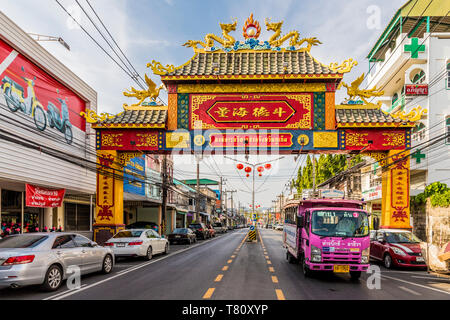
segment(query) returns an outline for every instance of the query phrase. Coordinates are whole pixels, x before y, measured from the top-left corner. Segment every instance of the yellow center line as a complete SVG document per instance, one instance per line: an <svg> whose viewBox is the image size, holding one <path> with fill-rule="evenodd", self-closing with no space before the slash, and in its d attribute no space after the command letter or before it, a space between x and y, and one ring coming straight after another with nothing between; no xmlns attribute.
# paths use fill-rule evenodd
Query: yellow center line
<svg viewBox="0 0 450 320"><path fill-rule="evenodd" d="M227 261L228 264L232 263L232 259L231 259Z"/></svg>
<svg viewBox="0 0 450 320"><path fill-rule="evenodd" d="M265 258L268 259L269 259L269 256L265 255Z"/></svg>
<svg viewBox="0 0 450 320"><path fill-rule="evenodd" d="M275 276L270 277L272 278L272 282L274 283L278 283L278 278Z"/></svg>
<svg viewBox="0 0 450 320"><path fill-rule="evenodd" d="M222 280L223 276L223 274L219 274L214 281L216 282L220 282Z"/></svg>
<svg viewBox="0 0 450 320"><path fill-rule="evenodd" d="M237 256L233 255L232 254L231 258L235 258Z"/></svg>
<svg viewBox="0 0 450 320"><path fill-rule="evenodd" d="M273 267L269 267L269 271L271 272L275 272L274 268Z"/></svg>
<svg viewBox="0 0 450 320"><path fill-rule="evenodd" d="M228 270L228 266L224 266L222 269L222 271L224 271Z"/></svg>
<svg viewBox="0 0 450 320"><path fill-rule="evenodd" d="M267 260L267 264L271 264L271 261L269 260Z"/></svg>
<svg viewBox="0 0 450 320"><path fill-rule="evenodd" d="M281 289L275 289L278 301L279 300L285 300L285 297Z"/></svg>
<svg viewBox="0 0 450 320"><path fill-rule="evenodd" d="M216 288L209 288L203 297L203 299L207 299L211 298L212 295L215 289Z"/></svg>

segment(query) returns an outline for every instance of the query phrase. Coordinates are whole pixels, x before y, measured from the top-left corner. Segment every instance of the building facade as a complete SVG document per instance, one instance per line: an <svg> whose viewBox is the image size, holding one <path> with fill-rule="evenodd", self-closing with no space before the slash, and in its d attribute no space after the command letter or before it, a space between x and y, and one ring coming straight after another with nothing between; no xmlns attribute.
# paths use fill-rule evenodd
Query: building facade
<svg viewBox="0 0 450 320"><path fill-rule="evenodd" d="M96 183L95 164L96 158L94 132L79 113L90 109L96 111L97 107L97 93L63 64L54 57L11 20L0 11L0 130L1 134L0 145L2 152L0 156L0 212L3 232L7 225L23 232L57 228L67 231L76 231L91 236L95 204ZM26 188L27 184L34 190L38 188L45 193L53 193L56 188L64 193L62 205L45 204L31 200L31 196Z"/></svg>

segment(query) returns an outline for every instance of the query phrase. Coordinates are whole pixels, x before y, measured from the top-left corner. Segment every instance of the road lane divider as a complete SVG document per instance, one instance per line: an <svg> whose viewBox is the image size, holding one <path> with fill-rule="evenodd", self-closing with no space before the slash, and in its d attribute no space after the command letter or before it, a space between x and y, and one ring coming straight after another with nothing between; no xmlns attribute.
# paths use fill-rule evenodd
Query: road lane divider
<svg viewBox="0 0 450 320"><path fill-rule="evenodd" d="M222 269L222 271L227 271L229 267L228 266L224 266Z"/></svg>
<svg viewBox="0 0 450 320"><path fill-rule="evenodd" d="M220 282L222 280L223 276L223 274L219 274L214 281L216 282Z"/></svg>
<svg viewBox="0 0 450 320"><path fill-rule="evenodd" d="M397 287L407 292L418 296L421 295L421 294L413 290L402 286L399 286Z"/></svg>
<svg viewBox="0 0 450 320"><path fill-rule="evenodd" d="M215 290L215 288L209 288L205 294L204 293L203 299L210 299L213 294Z"/></svg>
<svg viewBox="0 0 450 320"><path fill-rule="evenodd" d="M275 289L276 295L278 300L286 300L282 290L280 289Z"/></svg>
<svg viewBox="0 0 450 320"><path fill-rule="evenodd" d="M406 283L411 285L416 286L427 289L442 293L449 295L450 295L450 292L448 291L442 290L427 286L416 283L415 283L401 279L384 275L385 274L381 274L381 277Z"/></svg>
<svg viewBox="0 0 450 320"><path fill-rule="evenodd" d="M273 267L269 267L269 271L271 272L275 272L274 268Z"/></svg>
<svg viewBox="0 0 450 320"><path fill-rule="evenodd" d="M278 278L275 276L270 277L272 278L272 282L274 283L278 283Z"/></svg>

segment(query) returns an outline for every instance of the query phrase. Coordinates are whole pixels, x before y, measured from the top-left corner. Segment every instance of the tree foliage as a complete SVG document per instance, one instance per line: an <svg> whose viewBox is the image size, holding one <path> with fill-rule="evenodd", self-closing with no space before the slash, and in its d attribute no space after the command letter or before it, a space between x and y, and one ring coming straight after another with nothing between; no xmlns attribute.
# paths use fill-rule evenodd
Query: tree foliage
<svg viewBox="0 0 450 320"><path fill-rule="evenodd" d="M316 186L322 183L336 175L348 169L348 163L346 155L340 154L335 155L329 154L321 154L319 158L317 159L313 157L315 160L315 180ZM308 155L304 166L299 168L296 181L294 185L297 189L298 193L301 193L303 189L310 189L313 187L312 172L312 158ZM358 155L350 159L350 168L362 161L362 155Z"/></svg>
<svg viewBox="0 0 450 320"><path fill-rule="evenodd" d="M434 207L450 207L450 188L448 188L446 184L439 182L434 182L426 187L423 192L411 198L411 202L417 205L425 204L427 199L430 198L431 204Z"/></svg>

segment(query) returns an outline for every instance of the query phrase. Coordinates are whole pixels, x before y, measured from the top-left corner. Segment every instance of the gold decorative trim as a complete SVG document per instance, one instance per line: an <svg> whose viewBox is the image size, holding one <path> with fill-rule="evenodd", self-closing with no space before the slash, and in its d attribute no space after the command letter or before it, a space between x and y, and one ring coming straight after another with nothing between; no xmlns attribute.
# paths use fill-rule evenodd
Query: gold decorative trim
<svg viewBox="0 0 450 320"><path fill-rule="evenodd" d="M399 111L391 114L384 112L389 115L396 119L400 119L404 121L416 122L417 121L421 119L428 111L420 106L416 106L418 107L414 108L407 114L402 110Z"/></svg>
<svg viewBox="0 0 450 320"><path fill-rule="evenodd" d="M80 115L85 118L88 123L96 123L100 121L103 121L112 119L116 117L116 116L120 116L123 112L120 113L116 115L112 115L108 113L101 113L99 116L94 110L90 109L86 109L87 113L82 111L81 113L80 111Z"/></svg>
<svg viewBox="0 0 450 320"><path fill-rule="evenodd" d="M286 92L290 92L294 93L301 92L323 92L327 89L324 83L307 83L303 84L285 83L277 83L273 84L178 84L178 93L239 93L243 92L247 93Z"/></svg>
<svg viewBox="0 0 450 320"><path fill-rule="evenodd" d="M335 63L329 63L331 64L327 67L333 72L336 73L346 73L350 72L353 67L359 64L358 63L357 61L352 59L353 58L348 58L350 59L344 60L341 64Z"/></svg>
<svg viewBox="0 0 450 320"><path fill-rule="evenodd" d="M177 67L168 64L164 67L161 63L154 60L153 59L151 63L147 63L147 68L151 67L151 69L155 75L165 75L169 73L175 72L175 71L180 69L187 65L193 60L195 59L198 54L199 53L195 53L194 56L185 63Z"/></svg>
<svg viewBox="0 0 450 320"><path fill-rule="evenodd" d="M338 73L339 74L280 74L258 75L172 75L168 76L168 75L161 76L162 81L173 80L203 80L207 79L214 80L220 79L221 80L261 80L268 79L266 80L275 79L342 79L343 75Z"/></svg>
<svg viewBox="0 0 450 320"><path fill-rule="evenodd" d="M314 133L313 131L313 147L316 148L338 148L338 132L319 132L315 131Z"/></svg>

